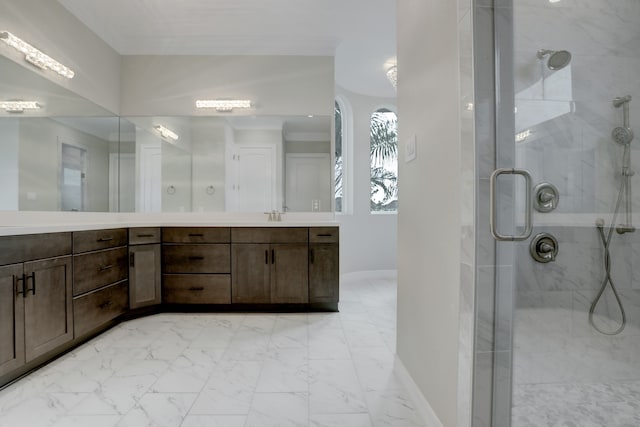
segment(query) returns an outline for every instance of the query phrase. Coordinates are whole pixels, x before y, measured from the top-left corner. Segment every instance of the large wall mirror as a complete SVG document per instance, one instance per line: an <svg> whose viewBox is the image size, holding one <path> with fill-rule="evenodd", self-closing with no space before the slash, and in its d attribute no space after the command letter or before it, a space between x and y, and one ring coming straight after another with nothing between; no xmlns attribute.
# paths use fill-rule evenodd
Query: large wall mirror
<svg viewBox="0 0 640 427"><path fill-rule="evenodd" d="M331 116L237 116L195 117L118 117L76 94L5 58L0 58L0 100L32 100L38 102L40 109L21 113L0 111L0 210L45 211L130 212L267 212L272 210L300 212L331 212L333 195Z"/></svg>
<svg viewBox="0 0 640 427"><path fill-rule="evenodd" d="M327 116L239 116L235 117L129 117L121 119L120 166L120 211L155 212L268 212L272 211L323 212L331 211L332 179L331 172L331 118Z"/></svg>
<svg viewBox="0 0 640 427"><path fill-rule="evenodd" d="M116 211L118 198L118 174L119 118L93 103L5 58L0 57L0 101L20 100L37 102L39 109L14 112L0 109L0 210L43 211L78 211L101 212Z"/></svg>

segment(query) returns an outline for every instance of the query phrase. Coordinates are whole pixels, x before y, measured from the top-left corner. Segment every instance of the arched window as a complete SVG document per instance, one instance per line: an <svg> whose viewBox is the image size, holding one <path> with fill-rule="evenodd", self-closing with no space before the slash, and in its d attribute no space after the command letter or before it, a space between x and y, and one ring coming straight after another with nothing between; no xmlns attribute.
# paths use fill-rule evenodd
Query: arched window
<svg viewBox="0 0 640 427"><path fill-rule="evenodd" d="M343 212L344 190L344 168L343 145L343 113L337 100L335 103L335 110L334 114L335 120L335 187L334 191L335 197L335 212Z"/></svg>
<svg viewBox="0 0 640 427"><path fill-rule="evenodd" d="M398 197L397 173L398 167L397 122L397 117L394 112L383 108L376 111L372 114L370 124L370 178L371 182L370 207L371 212L397 212Z"/></svg>

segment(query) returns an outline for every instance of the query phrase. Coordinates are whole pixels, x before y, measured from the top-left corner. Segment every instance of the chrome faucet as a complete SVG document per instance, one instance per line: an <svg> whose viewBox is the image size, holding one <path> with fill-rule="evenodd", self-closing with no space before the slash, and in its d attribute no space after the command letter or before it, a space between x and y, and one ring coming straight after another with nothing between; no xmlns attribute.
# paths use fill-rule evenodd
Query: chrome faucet
<svg viewBox="0 0 640 427"><path fill-rule="evenodd" d="M272 212L263 212L268 215L268 221L271 222L275 221L278 222L282 221L282 215L284 215L284 212L280 212L275 210L270 211Z"/></svg>

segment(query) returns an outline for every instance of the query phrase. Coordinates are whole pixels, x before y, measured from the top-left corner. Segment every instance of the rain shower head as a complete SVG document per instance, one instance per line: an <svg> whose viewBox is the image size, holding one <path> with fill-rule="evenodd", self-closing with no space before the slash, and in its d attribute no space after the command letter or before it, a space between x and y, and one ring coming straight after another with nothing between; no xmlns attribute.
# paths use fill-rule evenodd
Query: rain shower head
<svg viewBox="0 0 640 427"><path fill-rule="evenodd" d="M556 71L561 69L565 67L570 64L571 58L571 53L565 50L556 51L544 49L540 49L537 53L538 59L542 59L546 56L549 56L547 63L547 67L551 70Z"/></svg>
<svg viewBox="0 0 640 427"><path fill-rule="evenodd" d="M634 135L632 128L622 127L615 127L612 132L612 137L615 142L622 145L626 145L630 144L633 139Z"/></svg>

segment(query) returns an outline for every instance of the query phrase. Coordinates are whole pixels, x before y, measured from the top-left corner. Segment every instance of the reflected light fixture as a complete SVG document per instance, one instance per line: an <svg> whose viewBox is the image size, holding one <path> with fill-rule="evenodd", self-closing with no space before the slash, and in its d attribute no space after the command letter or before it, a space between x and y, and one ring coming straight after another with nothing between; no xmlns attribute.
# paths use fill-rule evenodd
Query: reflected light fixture
<svg viewBox="0 0 640 427"><path fill-rule="evenodd" d="M387 69L386 74L387 77L395 89L397 89L397 65L394 64Z"/></svg>
<svg viewBox="0 0 640 427"><path fill-rule="evenodd" d="M533 132L529 129L526 130L521 132L520 132L515 135L515 142L519 143L520 142L524 142L527 138L533 134Z"/></svg>
<svg viewBox="0 0 640 427"><path fill-rule="evenodd" d="M21 101L17 100L15 101L0 101L0 108L4 110L9 113L22 113L26 110L38 110L42 106L35 101Z"/></svg>
<svg viewBox="0 0 640 427"><path fill-rule="evenodd" d="M196 107L203 109L207 108L214 109L220 112L230 112L234 109L246 109L251 108L251 100L222 99L217 100L196 100Z"/></svg>
<svg viewBox="0 0 640 427"><path fill-rule="evenodd" d="M0 40L24 54L26 61L44 70L51 70L64 77L71 79L75 75L74 71L55 60L26 42L7 31L0 31Z"/></svg>
<svg viewBox="0 0 640 427"><path fill-rule="evenodd" d="M176 141L180 138L179 137L176 133L169 129L161 125L155 125L154 128L158 131L162 138L169 139Z"/></svg>

